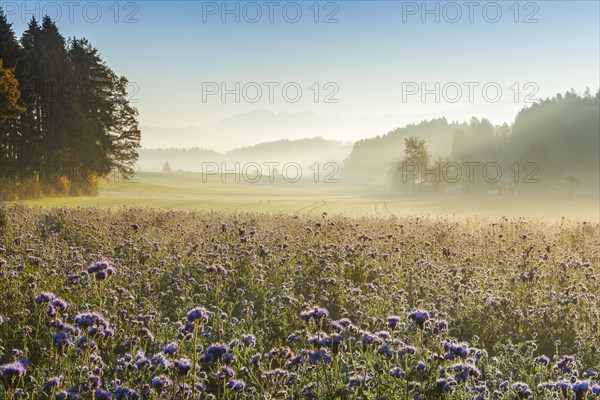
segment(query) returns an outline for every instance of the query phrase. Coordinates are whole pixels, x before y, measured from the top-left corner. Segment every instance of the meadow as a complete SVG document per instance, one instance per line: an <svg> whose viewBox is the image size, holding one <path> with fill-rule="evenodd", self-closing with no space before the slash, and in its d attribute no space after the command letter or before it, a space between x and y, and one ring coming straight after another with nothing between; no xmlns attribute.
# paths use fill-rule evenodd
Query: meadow
<svg viewBox="0 0 600 400"><path fill-rule="evenodd" d="M331 202L302 209L301 201L313 204L314 199L281 198L293 212L269 208L269 213L246 212L247 208L220 204L218 195L206 194L209 206L196 210L176 209L177 200L157 185L152 203L164 201L164 211L142 207L120 207L119 201L90 208L84 199L70 207L52 207L52 199L39 202L40 208L11 203L0 210L0 391L5 399L466 399L587 399L599 397L600 343L600 227L597 220L559 219L553 221L533 218L435 215L409 216L368 212L353 216L329 209ZM240 193L239 205L253 203L270 188L251 188L258 193ZM193 206L180 188L181 204ZM117 197L114 190L95 201Z"/></svg>
<svg viewBox="0 0 600 400"><path fill-rule="evenodd" d="M600 220L599 194L583 194L571 197L558 193L552 194L531 192L520 195L500 195L491 193L475 196L467 196L456 194L443 196L433 195L401 195L395 190L383 185L352 184L343 179L336 183L316 183L310 180L289 183L279 179L271 183L267 177L257 183L235 182L235 176L227 175L225 184L218 175L206 177L200 173L186 172L161 173L157 172L138 172L134 179L127 181L114 176L100 180L99 196L79 197L49 197L8 203L45 207L90 207L104 209L118 209L124 207L149 207L162 210L184 210L226 212L288 213L295 215L318 215L325 212L355 217L373 216L382 218L418 216L428 217L442 216L459 219L475 217L493 218L526 216L530 218L548 221L559 221L563 218L578 220Z"/></svg>

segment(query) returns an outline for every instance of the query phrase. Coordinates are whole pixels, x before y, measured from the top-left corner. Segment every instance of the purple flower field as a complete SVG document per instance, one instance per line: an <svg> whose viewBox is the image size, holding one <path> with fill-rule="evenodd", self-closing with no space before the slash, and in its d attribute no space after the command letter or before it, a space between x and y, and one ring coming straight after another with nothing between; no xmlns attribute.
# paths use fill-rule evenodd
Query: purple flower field
<svg viewBox="0 0 600 400"><path fill-rule="evenodd" d="M40 209L12 206L0 210L0 398L7 399L586 399L600 398L600 228L597 222L563 221L555 223L524 219L356 218L328 215L308 216L160 211L126 208L111 211L94 209Z"/></svg>

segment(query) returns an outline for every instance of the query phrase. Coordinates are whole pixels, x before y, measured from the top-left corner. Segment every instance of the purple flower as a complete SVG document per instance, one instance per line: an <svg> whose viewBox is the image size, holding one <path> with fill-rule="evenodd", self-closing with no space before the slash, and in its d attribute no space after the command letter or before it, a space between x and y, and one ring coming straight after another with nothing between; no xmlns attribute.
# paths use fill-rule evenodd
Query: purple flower
<svg viewBox="0 0 600 400"><path fill-rule="evenodd" d="M469 348L467 343L460 343L458 344L453 343L445 345L445 349L449 350L450 354L446 354L446 358L452 360L454 355L455 355L459 356L463 358L467 356L469 353Z"/></svg>
<svg viewBox="0 0 600 400"><path fill-rule="evenodd" d="M388 323L388 327L393 330L396 328L400 321L400 317L396 316L389 316L387 319Z"/></svg>
<svg viewBox="0 0 600 400"><path fill-rule="evenodd" d="M290 368L297 367L303 364L304 363L304 359L302 355L300 353L299 355L293 356L290 360L286 365L287 368Z"/></svg>
<svg viewBox="0 0 600 400"><path fill-rule="evenodd" d="M435 322L435 328L433 329L433 333L436 334L438 334L448 328L448 322L445 320L439 320Z"/></svg>
<svg viewBox="0 0 600 400"><path fill-rule="evenodd" d="M58 400L67 400L69 397L69 393L66 391L62 391L55 394L55 399Z"/></svg>
<svg viewBox="0 0 600 400"><path fill-rule="evenodd" d="M63 312L67 310L69 306L69 305L65 300L58 298L56 298L51 301L51 306L58 310L58 311Z"/></svg>
<svg viewBox="0 0 600 400"><path fill-rule="evenodd" d="M389 343L386 343L386 344L379 348L378 350L378 354L383 355L390 357L394 356L394 352L390 349L389 345L390 347Z"/></svg>
<svg viewBox="0 0 600 400"><path fill-rule="evenodd" d="M87 269L89 274L95 273L95 277L99 280L104 280L115 273L115 269L109 265L108 261L99 261L94 264Z"/></svg>
<svg viewBox="0 0 600 400"><path fill-rule="evenodd" d="M231 353L228 353L223 356L223 363L230 365L231 364L236 360L235 355Z"/></svg>
<svg viewBox="0 0 600 400"><path fill-rule="evenodd" d="M75 323L80 326L86 327L91 326L94 324L94 318L91 314L87 313L89 314L77 314L75 317Z"/></svg>
<svg viewBox="0 0 600 400"><path fill-rule="evenodd" d="M110 328L105 328L107 329L102 330L100 334L101 336L106 337L113 336L114 334L114 329Z"/></svg>
<svg viewBox="0 0 600 400"><path fill-rule="evenodd" d="M101 386L102 384L102 380L100 376L92 375L91 374L88 378L89 381L92 386L92 387L96 388Z"/></svg>
<svg viewBox="0 0 600 400"><path fill-rule="evenodd" d="M114 392L117 400L138 400L140 399L140 395L135 391L131 389L122 387L119 386L114 389Z"/></svg>
<svg viewBox="0 0 600 400"><path fill-rule="evenodd" d="M545 355L538 356L540 357L535 358L534 362L540 364L548 365L550 363L550 359L549 357Z"/></svg>
<svg viewBox="0 0 600 400"><path fill-rule="evenodd" d="M49 324L53 327L64 331L72 335L77 336L80 334L80 329L73 326L65 323L60 319L55 319Z"/></svg>
<svg viewBox="0 0 600 400"><path fill-rule="evenodd" d="M315 306L311 309L302 311L299 315L300 318L306 321L308 321L312 318L316 319L315 320L315 321L319 321L323 318L329 317L329 313L327 309Z"/></svg>
<svg viewBox="0 0 600 400"><path fill-rule="evenodd" d="M62 384L64 377L62 376L57 376L47 380L43 387L43 391L50 392Z"/></svg>
<svg viewBox="0 0 600 400"><path fill-rule="evenodd" d="M375 334L380 338L386 340L390 338L390 333L387 331L380 331Z"/></svg>
<svg viewBox="0 0 600 400"><path fill-rule="evenodd" d="M481 375L480 371L474 366L470 364L456 364L451 367L455 372L455 378L456 382L460 383L462 382L466 382L469 376L473 376L478 377Z"/></svg>
<svg viewBox="0 0 600 400"><path fill-rule="evenodd" d="M444 393L444 392L449 393L454 391L454 388L457 382L450 378L445 379L444 378L436 380L436 386L439 392Z"/></svg>
<svg viewBox="0 0 600 400"><path fill-rule="evenodd" d="M223 266L217 264L213 264L215 265L207 266L204 270L204 272L209 273L219 273L225 276L227 275L227 271L226 270Z"/></svg>
<svg viewBox="0 0 600 400"><path fill-rule="evenodd" d="M171 361L164 356L165 355L160 353L155 355L154 355L151 360L152 362L151 371L155 371L160 367L165 370L169 368L171 365Z"/></svg>
<svg viewBox="0 0 600 400"><path fill-rule="evenodd" d="M242 342L246 347L253 346L256 344L256 336L251 334L247 334L249 335L243 335L242 338Z"/></svg>
<svg viewBox="0 0 600 400"><path fill-rule="evenodd" d="M107 329L111 326L103 317L103 316L95 312L92 313L83 313L75 315L75 322L78 326L85 327L90 327L94 325L103 325Z"/></svg>
<svg viewBox="0 0 600 400"><path fill-rule="evenodd" d="M28 363L27 359L22 359L18 361L10 364L0 365L0 378L3 382L6 387L10 387L17 383L18 380L26 375Z"/></svg>
<svg viewBox="0 0 600 400"><path fill-rule="evenodd" d="M309 354L308 359L309 363L313 364L317 364L320 361L324 361L322 362L329 363L331 360L331 358L328 351L326 348L316 351L310 351Z"/></svg>
<svg viewBox="0 0 600 400"><path fill-rule="evenodd" d="M346 318L343 318L336 321L332 321L331 324L333 329L337 331L339 333L343 332L348 327L352 326L352 323L350 319Z"/></svg>
<svg viewBox="0 0 600 400"><path fill-rule="evenodd" d="M587 392L590 387L590 382L588 381L577 381L573 384L572 388L574 392L578 393L582 393Z"/></svg>
<svg viewBox="0 0 600 400"><path fill-rule="evenodd" d="M413 355L416 353L416 348L412 346L408 345L403 346L398 352L399 357L404 357L406 354Z"/></svg>
<svg viewBox="0 0 600 400"><path fill-rule="evenodd" d="M399 367L394 367L389 371L390 375L391 375L396 378L401 378L405 376L406 374L404 370L403 370Z"/></svg>
<svg viewBox="0 0 600 400"><path fill-rule="evenodd" d="M154 341L154 336L151 331L147 328L143 327L138 332L139 337L142 338L146 338L150 340L151 342Z"/></svg>
<svg viewBox="0 0 600 400"><path fill-rule="evenodd" d="M251 356L250 361L254 364L258 363L262 358L262 355L260 353L254 354L256 355Z"/></svg>
<svg viewBox="0 0 600 400"><path fill-rule="evenodd" d="M68 333L64 331L61 331L57 333L54 333L51 335L56 345L60 348L64 346L68 346L71 344L72 340Z"/></svg>
<svg viewBox="0 0 600 400"><path fill-rule="evenodd" d="M555 370L559 370L560 371L564 374L570 374L575 371L575 360L574 356L563 356L563 358L559 361L557 363L554 368Z"/></svg>
<svg viewBox="0 0 600 400"><path fill-rule="evenodd" d="M527 384L523 382L516 382L512 384L511 389L516 392L517 395L519 399L527 399L531 397L532 393Z"/></svg>
<svg viewBox="0 0 600 400"><path fill-rule="evenodd" d="M357 375L356 376L350 377L348 385L350 387L360 387L368 385L372 380L373 378L369 376Z"/></svg>
<svg viewBox="0 0 600 400"><path fill-rule="evenodd" d="M370 332L366 331L364 331L361 340L363 344L370 344L374 343L376 344L380 344L383 342L379 338Z"/></svg>
<svg viewBox="0 0 600 400"><path fill-rule="evenodd" d="M312 317L312 313L311 311L307 311L305 310L300 312L299 317L303 320L308 321Z"/></svg>
<svg viewBox="0 0 600 400"><path fill-rule="evenodd" d="M201 361L204 362L212 362L216 361L224 355L228 353L229 349L227 345L220 343L215 343L207 348L206 354L202 356Z"/></svg>
<svg viewBox="0 0 600 400"><path fill-rule="evenodd" d="M97 273L97 272L105 270L109 268L109 263L106 261L99 261L94 264L88 267L88 273Z"/></svg>
<svg viewBox="0 0 600 400"><path fill-rule="evenodd" d="M314 390L315 383L310 383L306 385L305 385L302 390L302 395L307 399L315 399L317 396L316 392Z"/></svg>
<svg viewBox="0 0 600 400"><path fill-rule="evenodd" d="M52 293L50 292L44 292L39 295L35 297L35 302L38 304L47 303L51 301L57 297Z"/></svg>
<svg viewBox="0 0 600 400"><path fill-rule="evenodd" d="M560 389L564 392L566 392L569 388L570 390L571 385L569 381L562 380L562 378L556 382L554 386L559 389Z"/></svg>
<svg viewBox="0 0 600 400"><path fill-rule="evenodd" d="M237 391L243 390L245 387L245 382L241 380L231 379L230 379L227 384L227 388Z"/></svg>
<svg viewBox="0 0 600 400"><path fill-rule="evenodd" d="M269 370L267 371L262 374L262 378L275 380L275 381L279 379L280 378L285 378L289 376L288 372L279 368L275 368L277 369Z"/></svg>
<svg viewBox="0 0 600 400"><path fill-rule="evenodd" d="M196 392L202 393L206 392L206 387L201 383L196 383L195 388L194 388Z"/></svg>
<svg viewBox="0 0 600 400"><path fill-rule="evenodd" d="M97 400L111 400L112 398L110 392L97 388L94 393L94 398Z"/></svg>
<svg viewBox="0 0 600 400"><path fill-rule="evenodd" d="M315 307L314 310L314 318L317 320L321 320L319 319L325 318L329 316L329 313L327 309L323 308Z"/></svg>
<svg viewBox="0 0 600 400"><path fill-rule="evenodd" d="M221 379L232 378L235 376L235 372L231 367L227 366L223 366L220 371L215 374L218 379Z"/></svg>
<svg viewBox="0 0 600 400"><path fill-rule="evenodd" d="M151 382L152 387L156 388L161 390L170 387L172 384L172 382L167 376L163 375L159 375L161 376L154 377Z"/></svg>
<svg viewBox="0 0 600 400"><path fill-rule="evenodd" d="M165 354L172 355L179 349L179 347L178 343L174 342L170 342L165 346L163 350Z"/></svg>
<svg viewBox="0 0 600 400"><path fill-rule="evenodd" d="M418 309L414 311L410 313L409 312L408 318L414 322L418 327L422 329L424 324L430 317L430 316L429 312L421 309Z"/></svg>
<svg viewBox="0 0 600 400"><path fill-rule="evenodd" d="M150 361L144 354L140 352L141 353L136 354L136 360L134 364L135 365L137 369L142 369L149 366L150 365Z"/></svg>
<svg viewBox="0 0 600 400"><path fill-rule="evenodd" d="M96 279L99 280L105 280L110 276L112 276L115 272L115 271L112 267L108 267L107 269L102 271L98 271L95 276Z"/></svg>
<svg viewBox="0 0 600 400"><path fill-rule="evenodd" d="M193 309L187 313L187 318L189 322L193 322L197 321L202 323L206 323L208 320L208 313L206 309L201 307L198 307Z"/></svg>
<svg viewBox="0 0 600 400"><path fill-rule="evenodd" d="M185 375L192 369L192 363L190 359L188 358L181 358L183 359L175 360L174 364L180 374Z"/></svg>

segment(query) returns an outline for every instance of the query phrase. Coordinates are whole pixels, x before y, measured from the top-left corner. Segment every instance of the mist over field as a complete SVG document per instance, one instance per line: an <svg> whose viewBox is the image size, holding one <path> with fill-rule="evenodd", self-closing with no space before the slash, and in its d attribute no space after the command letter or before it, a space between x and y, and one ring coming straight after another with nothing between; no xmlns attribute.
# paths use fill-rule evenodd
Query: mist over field
<svg viewBox="0 0 600 400"><path fill-rule="evenodd" d="M178 1L0 1L0 400L297 400L494 400L600 400L600 3L596 1Z"/></svg>

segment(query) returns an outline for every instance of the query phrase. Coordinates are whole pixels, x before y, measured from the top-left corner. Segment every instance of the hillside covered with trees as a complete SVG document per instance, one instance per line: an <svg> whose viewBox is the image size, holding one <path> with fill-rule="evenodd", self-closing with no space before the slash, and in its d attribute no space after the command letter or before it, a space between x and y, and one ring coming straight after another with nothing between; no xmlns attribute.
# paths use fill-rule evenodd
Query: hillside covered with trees
<svg viewBox="0 0 600 400"><path fill-rule="evenodd" d="M97 193L97 179L114 171L126 176L133 174L141 135L137 119L137 111L130 103L128 97L128 80L114 72L102 59L99 52L88 40L81 38L64 39L53 21L47 16L40 22L32 18L21 38L17 39L10 23L0 8L0 188L0 197L5 200L54 195L88 195Z"/></svg>
<svg viewBox="0 0 600 400"><path fill-rule="evenodd" d="M572 90L564 94L540 101L522 109L511 125L506 124L494 126L489 120L473 117L469 123L449 123L444 119L437 119L397 129L385 135L357 142L345 163L345 177L372 181L373 176L384 177L398 186L399 172L403 160L415 158L411 153L420 152L425 155L416 158L430 170L453 162L462 165L476 163L483 165L490 163L498 164L504 175L500 183L513 183L526 190L564 192L572 192L579 187L586 192L598 192L600 176L600 90L594 96L588 90L581 96ZM457 189L465 192L480 192L490 189L484 179L477 183L477 176L474 181ZM437 186L434 192L442 192L447 181ZM523 185L534 181L536 185ZM524 175L532 177L529 182Z"/></svg>

